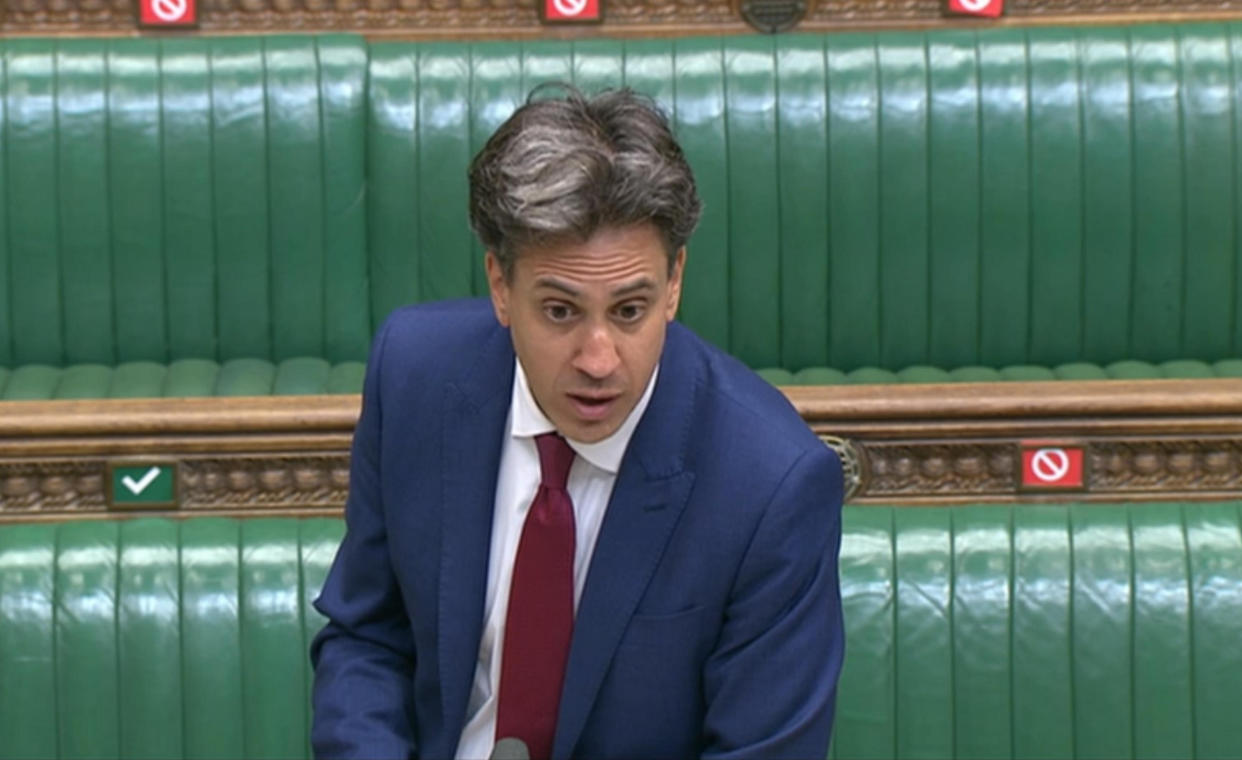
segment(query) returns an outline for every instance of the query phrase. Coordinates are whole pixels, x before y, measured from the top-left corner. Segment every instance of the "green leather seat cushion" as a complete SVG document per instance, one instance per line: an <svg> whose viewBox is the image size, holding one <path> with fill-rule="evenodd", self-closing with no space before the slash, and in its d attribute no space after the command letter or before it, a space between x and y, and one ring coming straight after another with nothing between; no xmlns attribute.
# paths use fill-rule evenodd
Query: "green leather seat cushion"
<svg viewBox="0 0 1242 760"><path fill-rule="evenodd" d="M1242 502L1223 502L932 507L849 506L845 509L840 571L847 639L832 757L1110 757L1242 757L1242 722L1236 718L1242 671L1237 622L1242 619ZM307 646L323 621L312 606L344 529L341 519L257 519L185 518L0 525L0 757L306 757L310 678Z"/></svg>
<svg viewBox="0 0 1242 760"><path fill-rule="evenodd" d="M11 369L0 368L0 400L279 395L360 393L366 364L352 360L333 364L319 358L303 357L276 363L255 359L237 359L220 363L192 358L165 364L150 362L128 362L112 368L101 364L81 364L63 368L34 364ZM1065 364L1053 368L1025 365L1000 368L966 367L949 370L921 365L894 372L869 366L848 372L821 366L794 372L778 368L760 369L759 374L773 384L790 386L1115 379L1176 379L1226 377L1242 377L1242 360L1228 360L1212 363L1184 360L1154 364L1136 361L1122 361L1103 366L1086 363Z"/></svg>
<svg viewBox="0 0 1242 760"><path fill-rule="evenodd" d="M333 364L320 358L302 357L275 363L257 359L235 359L221 363L198 359L185 359L166 364L151 362L129 362L113 367L100 364L80 364L62 368L38 364L24 365L12 370L0 368L0 400L29 400L163 397L283 395L357 393L361 391L365 365L357 360Z"/></svg>
<svg viewBox="0 0 1242 760"><path fill-rule="evenodd" d="M1033 365L1015 365L998 368L967 366L948 370L938 367L921 365L908 367L896 372L875 367L864 367L848 372L828 367L814 367L795 372L779 368L760 369L758 373L772 384L793 386L981 382L1050 381L1222 378L1242 377L1242 360L1228 359L1210 363L1192 360L1176 360L1159 363L1125 360L1103 365L1084 362L1067 363L1052 367Z"/></svg>

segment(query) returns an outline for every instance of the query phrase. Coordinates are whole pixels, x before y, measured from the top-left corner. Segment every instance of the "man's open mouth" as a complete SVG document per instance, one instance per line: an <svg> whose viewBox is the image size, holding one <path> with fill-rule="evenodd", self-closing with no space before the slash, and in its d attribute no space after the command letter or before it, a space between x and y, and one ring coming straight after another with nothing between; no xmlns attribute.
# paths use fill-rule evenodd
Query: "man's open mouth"
<svg viewBox="0 0 1242 760"><path fill-rule="evenodd" d="M610 412L613 405L620 396L616 394L606 395L591 395L570 393L568 395L579 416L585 419L594 420L603 418Z"/></svg>

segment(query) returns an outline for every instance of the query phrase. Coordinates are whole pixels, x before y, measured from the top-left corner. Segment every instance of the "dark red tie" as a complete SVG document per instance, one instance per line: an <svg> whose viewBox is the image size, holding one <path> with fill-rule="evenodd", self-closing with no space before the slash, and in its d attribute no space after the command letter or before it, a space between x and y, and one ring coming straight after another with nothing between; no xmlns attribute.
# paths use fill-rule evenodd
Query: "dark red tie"
<svg viewBox="0 0 1242 760"><path fill-rule="evenodd" d="M541 482L524 524L514 564L503 645L496 730L496 738L519 738L527 744L532 759L550 758L573 623L573 576L575 532L573 505L565 485L575 455L563 437L550 432L535 438L541 462Z"/></svg>

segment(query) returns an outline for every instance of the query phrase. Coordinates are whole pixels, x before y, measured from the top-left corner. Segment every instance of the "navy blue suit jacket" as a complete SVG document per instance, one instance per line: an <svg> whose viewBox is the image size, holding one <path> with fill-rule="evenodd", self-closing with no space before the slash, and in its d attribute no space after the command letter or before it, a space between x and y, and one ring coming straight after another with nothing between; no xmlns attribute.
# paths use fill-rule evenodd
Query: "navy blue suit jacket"
<svg viewBox="0 0 1242 760"><path fill-rule="evenodd" d="M675 323L669 325L656 388L626 452L604 520L577 613L553 750L556 757L825 757L844 645L837 572L842 489L840 464L778 392L747 369ZM318 756L443 758L454 754L464 722L481 636L495 488L514 369L512 341L485 301L457 301L400 309L385 323L373 346L353 448L346 535L316 606L330 621L311 647L315 668L313 741Z"/></svg>

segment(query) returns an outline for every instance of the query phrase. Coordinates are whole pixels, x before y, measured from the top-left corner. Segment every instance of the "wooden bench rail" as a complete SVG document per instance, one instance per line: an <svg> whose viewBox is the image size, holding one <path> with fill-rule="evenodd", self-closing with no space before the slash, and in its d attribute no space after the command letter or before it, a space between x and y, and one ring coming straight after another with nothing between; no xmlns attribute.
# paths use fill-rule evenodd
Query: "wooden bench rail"
<svg viewBox="0 0 1242 760"><path fill-rule="evenodd" d="M998 421L1031 423L1039 420L1073 418L1115 418L1119 421L1140 420L1160 428L1162 418L1229 417L1242 414L1242 379L1200 379L1187 380L979 383L885 385L789 386L781 389L809 425L892 423L899 434L903 427L927 421ZM352 431L361 402L358 395L168 398L0 402L0 441L36 437L160 435L223 433L312 433Z"/></svg>
<svg viewBox="0 0 1242 760"><path fill-rule="evenodd" d="M1047 382L979 383L786 387L782 390L809 423L849 420L984 419L1021 419L1075 416L1114 417L1242 414L1242 379L1226 379Z"/></svg>
<svg viewBox="0 0 1242 760"><path fill-rule="evenodd" d="M30 437L162 435L225 433L235 434L304 433L352 431L359 412L360 395L343 395L121 399L0 402L0 441Z"/></svg>

